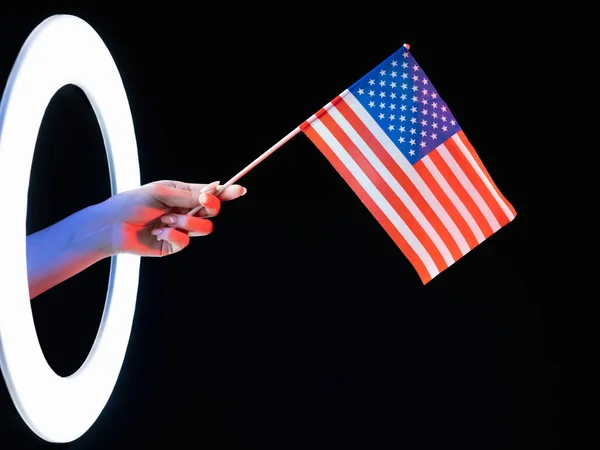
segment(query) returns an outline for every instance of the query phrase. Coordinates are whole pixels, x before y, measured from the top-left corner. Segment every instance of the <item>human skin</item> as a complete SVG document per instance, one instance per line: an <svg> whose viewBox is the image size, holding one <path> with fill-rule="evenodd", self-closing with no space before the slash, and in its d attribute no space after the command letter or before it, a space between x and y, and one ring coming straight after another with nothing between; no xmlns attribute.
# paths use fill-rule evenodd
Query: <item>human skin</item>
<svg viewBox="0 0 600 450"><path fill-rule="evenodd" d="M30 299L35 297L105 258L124 253L152 257L163 257L179 252L188 246L191 238L209 235L214 230L211 218L219 214L222 202L234 200L245 194L247 189L239 185L232 185L215 197L219 183L199 184L165 180L155 182L117 194L100 203L85 208L46 228L27 236L27 261ZM187 215L188 211L200 205L204 207L194 215Z"/></svg>

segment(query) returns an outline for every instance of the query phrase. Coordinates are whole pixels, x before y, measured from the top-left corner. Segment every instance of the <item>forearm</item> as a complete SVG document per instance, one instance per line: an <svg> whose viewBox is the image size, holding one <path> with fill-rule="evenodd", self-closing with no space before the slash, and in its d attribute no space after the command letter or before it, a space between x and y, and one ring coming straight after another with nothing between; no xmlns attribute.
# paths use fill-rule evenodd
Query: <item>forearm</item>
<svg viewBox="0 0 600 450"><path fill-rule="evenodd" d="M27 237L27 258L29 289L31 299L78 273L104 258L110 256L111 229L104 219L101 204L86 208L50 226Z"/></svg>

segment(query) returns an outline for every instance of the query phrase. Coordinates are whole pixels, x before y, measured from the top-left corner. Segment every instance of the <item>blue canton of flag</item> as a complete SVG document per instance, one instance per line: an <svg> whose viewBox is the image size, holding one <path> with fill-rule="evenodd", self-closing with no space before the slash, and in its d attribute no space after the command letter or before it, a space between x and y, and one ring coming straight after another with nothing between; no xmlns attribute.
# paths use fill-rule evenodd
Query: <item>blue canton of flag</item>
<svg viewBox="0 0 600 450"><path fill-rule="evenodd" d="M352 86L349 90L373 117L408 160L414 164L461 129L445 103L441 98L428 78L406 47L402 47Z"/></svg>

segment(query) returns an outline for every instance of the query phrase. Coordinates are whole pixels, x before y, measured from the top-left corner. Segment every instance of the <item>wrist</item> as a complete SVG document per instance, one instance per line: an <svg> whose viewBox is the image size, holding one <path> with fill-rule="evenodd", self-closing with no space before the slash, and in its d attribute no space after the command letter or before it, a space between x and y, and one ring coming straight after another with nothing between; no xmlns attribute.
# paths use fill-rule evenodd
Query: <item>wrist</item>
<svg viewBox="0 0 600 450"><path fill-rule="evenodd" d="M81 222L78 233L78 243L88 251L94 252L100 259L114 255L116 251L113 238L114 232L114 227L110 220L110 216L107 212L105 202L104 202L87 207L76 214L81 214Z"/></svg>

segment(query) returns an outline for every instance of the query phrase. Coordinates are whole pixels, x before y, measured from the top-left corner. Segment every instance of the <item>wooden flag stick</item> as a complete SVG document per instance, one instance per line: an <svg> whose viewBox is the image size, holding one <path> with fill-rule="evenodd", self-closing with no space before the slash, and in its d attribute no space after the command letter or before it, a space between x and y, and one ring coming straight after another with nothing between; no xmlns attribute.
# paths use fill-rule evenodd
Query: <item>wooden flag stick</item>
<svg viewBox="0 0 600 450"><path fill-rule="evenodd" d="M279 148L302 130L299 126L287 135L262 154L246 167L223 185L216 191L215 196L220 196L218 195L241 178ZM187 213L187 215L194 215L204 207L199 205Z"/></svg>

